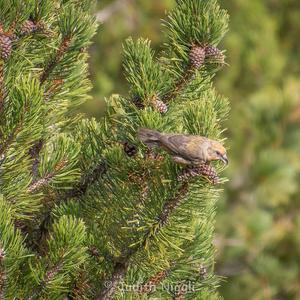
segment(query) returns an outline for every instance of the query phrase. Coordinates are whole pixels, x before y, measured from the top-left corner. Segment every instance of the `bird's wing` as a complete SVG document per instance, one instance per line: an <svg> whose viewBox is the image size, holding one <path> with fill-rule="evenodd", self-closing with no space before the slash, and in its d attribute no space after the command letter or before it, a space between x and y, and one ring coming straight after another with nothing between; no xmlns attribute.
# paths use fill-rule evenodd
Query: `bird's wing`
<svg viewBox="0 0 300 300"><path fill-rule="evenodd" d="M180 155L181 156L190 160L197 159L203 159L203 155L202 151L201 146L205 141L206 139L202 137L198 136L187 135L175 134L168 134L170 135L165 135L161 138L162 146L168 151L172 154Z"/></svg>

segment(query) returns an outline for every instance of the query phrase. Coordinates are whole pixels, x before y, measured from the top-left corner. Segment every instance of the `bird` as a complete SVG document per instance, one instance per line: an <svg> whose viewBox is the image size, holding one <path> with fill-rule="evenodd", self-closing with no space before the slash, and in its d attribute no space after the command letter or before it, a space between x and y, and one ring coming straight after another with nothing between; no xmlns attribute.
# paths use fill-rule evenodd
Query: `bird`
<svg viewBox="0 0 300 300"><path fill-rule="evenodd" d="M174 162L184 165L197 166L204 164L207 164L212 161L221 161L227 165L228 161L226 150L220 142L202 136L178 133L164 133L156 130L145 128L140 128L138 131L138 137L143 143L152 148L156 146L162 148L172 156Z"/></svg>

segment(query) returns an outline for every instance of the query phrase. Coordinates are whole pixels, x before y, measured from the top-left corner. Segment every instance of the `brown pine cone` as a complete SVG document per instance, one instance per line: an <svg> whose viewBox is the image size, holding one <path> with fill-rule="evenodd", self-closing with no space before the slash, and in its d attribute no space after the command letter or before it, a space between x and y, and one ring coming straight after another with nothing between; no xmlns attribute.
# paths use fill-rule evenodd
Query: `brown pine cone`
<svg viewBox="0 0 300 300"><path fill-rule="evenodd" d="M0 33L0 56L3 60L7 60L11 54L12 47L11 42L11 38L5 35Z"/></svg>
<svg viewBox="0 0 300 300"><path fill-rule="evenodd" d="M99 257L100 253L100 252L97 248L97 247L93 245L91 246L90 246L88 250L91 256L95 257Z"/></svg>
<svg viewBox="0 0 300 300"><path fill-rule="evenodd" d="M145 107L143 102L141 98L139 97L141 96L133 96L131 99L131 101L137 108L142 109Z"/></svg>
<svg viewBox="0 0 300 300"><path fill-rule="evenodd" d="M189 59L192 66L198 69L199 68L203 65L205 58L205 50L203 47L194 45L196 46L194 46L192 47L189 53Z"/></svg>
<svg viewBox="0 0 300 300"><path fill-rule="evenodd" d="M166 113L168 111L168 107L163 101L156 99L155 101L154 99L153 106L156 110L162 114Z"/></svg>
<svg viewBox="0 0 300 300"><path fill-rule="evenodd" d="M143 284L139 286L138 290L140 294L145 294L149 293L152 289L154 287L160 283L160 282L164 280L167 275L167 271L165 270L158 272L152 276Z"/></svg>
<svg viewBox="0 0 300 300"><path fill-rule="evenodd" d="M207 269L205 265L201 264L199 270L199 274L201 279L205 279L207 276Z"/></svg>
<svg viewBox="0 0 300 300"><path fill-rule="evenodd" d="M124 142L123 143L123 148L126 154L130 157L134 156L137 152L137 150L135 146L128 143L130 142L126 141Z"/></svg>
<svg viewBox="0 0 300 300"><path fill-rule="evenodd" d="M213 46L207 46L205 49L205 58L212 62L213 63L224 64L225 62L225 57L223 53L217 48Z"/></svg>
<svg viewBox="0 0 300 300"><path fill-rule="evenodd" d="M24 35L29 34L36 31L37 30L37 26L32 20L28 20L24 22L21 27L20 30L19 29L21 35Z"/></svg>
<svg viewBox="0 0 300 300"><path fill-rule="evenodd" d="M202 165L195 167L190 167L183 169L181 174L178 176L178 180L180 181L184 181L191 177L202 176L207 177L209 181L213 184L218 184L219 182L219 178L215 168L207 164L202 164Z"/></svg>

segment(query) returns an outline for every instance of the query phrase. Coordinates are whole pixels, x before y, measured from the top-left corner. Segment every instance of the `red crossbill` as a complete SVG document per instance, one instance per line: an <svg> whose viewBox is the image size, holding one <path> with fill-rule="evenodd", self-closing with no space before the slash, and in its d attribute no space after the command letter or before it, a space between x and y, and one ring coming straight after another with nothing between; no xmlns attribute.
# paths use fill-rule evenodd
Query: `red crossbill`
<svg viewBox="0 0 300 300"><path fill-rule="evenodd" d="M220 142L204 137L196 135L191 135L176 133L161 133L155 130L143 128L138 131L138 136L141 141L150 147L157 146L161 147L167 151L171 155L175 162L182 164L195 166L212 161L216 160L220 160L228 165L228 160L226 154L226 150Z"/></svg>

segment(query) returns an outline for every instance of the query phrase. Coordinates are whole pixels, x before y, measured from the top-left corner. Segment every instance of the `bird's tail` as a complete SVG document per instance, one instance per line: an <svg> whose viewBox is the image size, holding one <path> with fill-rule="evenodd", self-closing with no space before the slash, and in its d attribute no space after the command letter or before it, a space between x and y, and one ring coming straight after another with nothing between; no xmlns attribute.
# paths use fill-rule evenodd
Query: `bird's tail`
<svg viewBox="0 0 300 300"><path fill-rule="evenodd" d="M151 147L152 146L158 146L160 145L160 141L161 133L155 130L153 130L145 128L141 128L138 132L138 136L141 141L147 145Z"/></svg>

